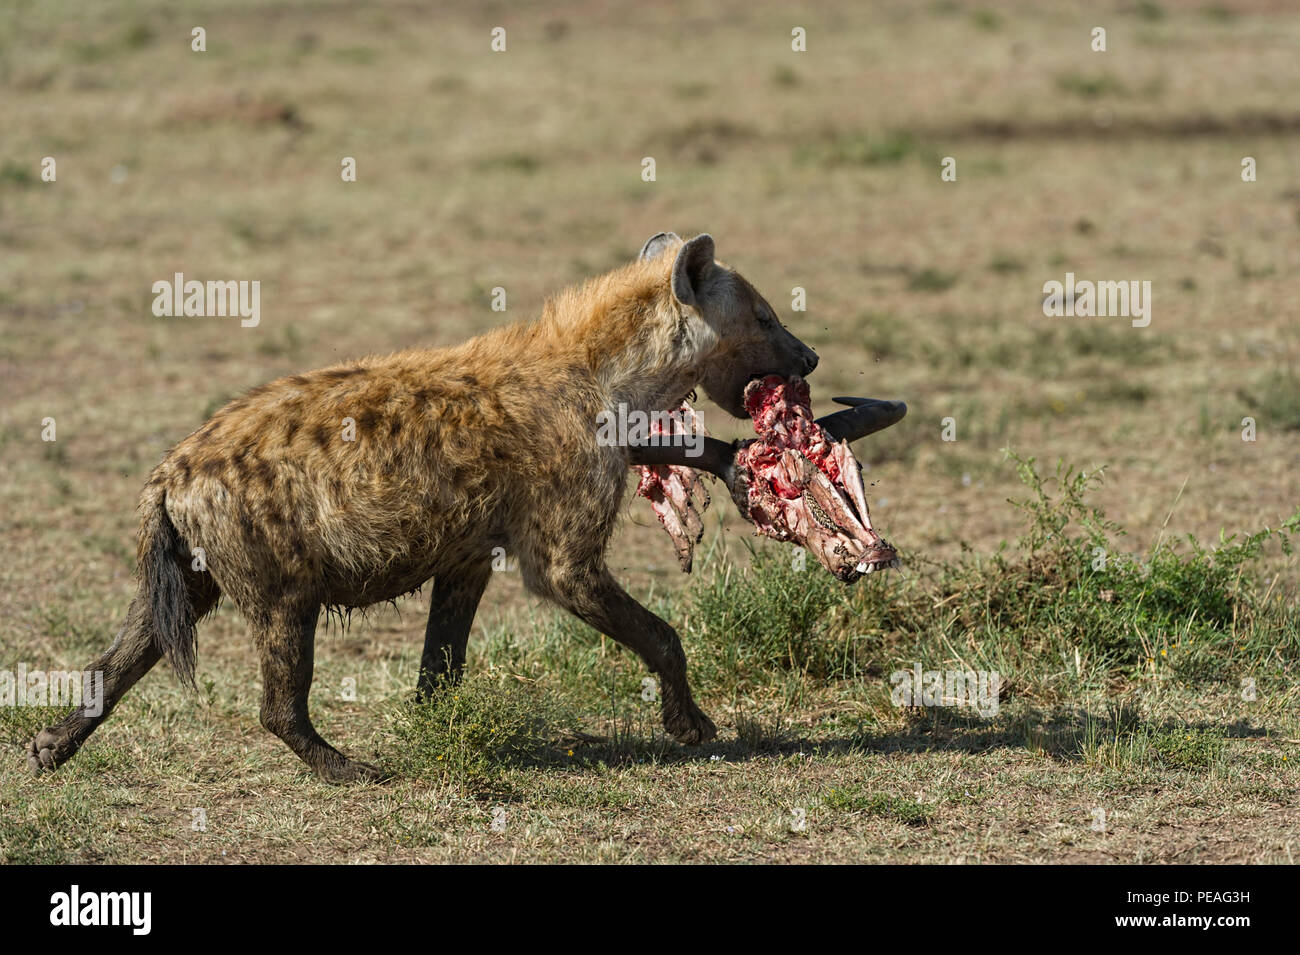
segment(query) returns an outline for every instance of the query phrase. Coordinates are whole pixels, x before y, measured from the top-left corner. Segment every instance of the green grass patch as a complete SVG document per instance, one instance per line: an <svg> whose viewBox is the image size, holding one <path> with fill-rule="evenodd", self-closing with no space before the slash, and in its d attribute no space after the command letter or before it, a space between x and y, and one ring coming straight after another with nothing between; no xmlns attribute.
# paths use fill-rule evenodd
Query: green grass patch
<svg viewBox="0 0 1300 955"><path fill-rule="evenodd" d="M425 702L399 702L390 709L391 731L398 752L396 768L403 774L441 783L452 780L477 785L490 785L510 768L554 758L551 746L558 732L561 715L556 699L535 685L503 673L470 675L460 685L446 688Z"/></svg>
<svg viewBox="0 0 1300 955"><path fill-rule="evenodd" d="M831 167L876 166L897 164L917 154L919 147L914 138L906 132L869 133L861 131L832 133L820 139L798 144L795 148L795 161L803 163L811 163Z"/></svg>
<svg viewBox="0 0 1300 955"><path fill-rule="evenodd" d="M917 826L925 825L929 820L929 813L926 807L920 803L910 799L878 792L868 792L859 786L829 789L822 796L822 804L832 810L851 813L859 812L895 820L906 825Z"/></svg>
<svg viewBox="0 0 1300 955"><path fill-rule="evenodd" d="M947 272L928 267L910 275L907 286L910 291L931 292L942 292L951 288L958 282L959 274Z"/></svg>
<svg viewBox="0 0 1300 955"><path fill-rule="evenodd" d="M1253 386L1238 390L1238 396L1246 405L1247 413L1256 418L1260 430L1300 431L1300 375L1289 369L1273 372L1262 377Z"/></svg>
<svg viewBox="0 0 1300 955"><path fill-rule="evenodd" d="M1113 75L1106 73L1085 74L1072 72L1058 75L1056 79L1056 86L1063 92L1086 99L1096 99L1112 96L1121 96L1127 93L1126 87Z"/></svg>

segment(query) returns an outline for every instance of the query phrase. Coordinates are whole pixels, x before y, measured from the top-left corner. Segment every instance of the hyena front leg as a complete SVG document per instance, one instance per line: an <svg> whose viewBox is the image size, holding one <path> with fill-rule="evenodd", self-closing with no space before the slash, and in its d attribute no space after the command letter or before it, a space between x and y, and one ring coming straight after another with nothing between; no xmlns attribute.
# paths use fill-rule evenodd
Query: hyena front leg
<svg viewBox="0 0 1300 955"><path fill-rule="evenodd" d="M427 700L439 685L459 682L463 672L468 639L477 607L491 573L490 564L449 574L444 574L435 579L417 687L417 697Z"/></svg>
<svg viewBox="0 0 1300 955"><path fill-rule="evenodd" d="M691 745L707 742L716 736L716 725L695 704L686 673L686 659L677 632L666 622L641 605L621 588L604 567L596 571L559 572L553 567L543 581L535 581L532 585L594 628L636 652L651 671L659 676L663 721L666 731L681 743Z"/></svg>
<svg viewBox="0 0 1300 955"><path fill-rule="evenodd" d="M327 743L315 730L308 713L308 697L313 675L315 629L320 610L319 604L309 607L279 607L260 613L246 613L260 658L263 681L263 696L260 715L262 725L278 737L325 781L335 783L379 779L384 774L378 768L346 757Z"/></svg>

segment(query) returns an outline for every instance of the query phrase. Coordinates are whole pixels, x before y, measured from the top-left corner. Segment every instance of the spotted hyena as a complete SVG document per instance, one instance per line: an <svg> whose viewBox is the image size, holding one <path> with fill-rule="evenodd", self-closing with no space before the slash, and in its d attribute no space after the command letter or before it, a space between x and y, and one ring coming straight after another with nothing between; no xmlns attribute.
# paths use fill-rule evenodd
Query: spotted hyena
<svg viewBox="0 0 1300 955"><path fill-rule="evenodd" d="M557 295L533 321L500 328L455 347L404 351L290 376L256 388L230 404L174 447L152 473L140 499L139 588L113 645L91 667L104 673L104 707L96 716L81 708L31 741L28 763L37 772L68 760L129 688L164 656L184 685L194 685L197 623L225 596L241 610L253 637L262 669L261 722L324 779L335 782L375 777L379 770L340 754L318 734L308 715L315 631L322 607L357 608L392 599L431 583L432 599L417 689L424 695L460 676L473 617L499 547L516 557L525 585L636 652L660 678L664 727L688 745L712 739L716 727L693 701L678 634L622 590L606 566L606 552L627 484L629 449L603 445L595 438L597 415L621 407L651 412L672 410L696 386L730 414L744 416L744 386L757 375L807 375L818 357L784 328L770 305L740 274L714 260L714 239L661 233L648 241L636 261Z"/></svg>

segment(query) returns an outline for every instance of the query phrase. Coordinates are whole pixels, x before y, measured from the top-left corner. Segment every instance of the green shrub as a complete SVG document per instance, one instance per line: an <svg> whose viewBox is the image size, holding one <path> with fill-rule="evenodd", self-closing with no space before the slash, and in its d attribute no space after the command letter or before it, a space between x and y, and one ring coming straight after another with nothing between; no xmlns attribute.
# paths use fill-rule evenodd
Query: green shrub
<svg viewBox="0 0 1300 955"><path fill-rule="evenodd" d="M401 773L435 781L453 781L483 784L493 782L508 768L544 760L549 755L548 746L556 738L561 717L558 702L532 683L523 683L510 676L485 673L468 676L460 685L444 688L427 701L395 704L390 715Z"/></svg>
<svg viewBox="0 0 1300 955"><path fill-rule="evenodd" d="M689 627L709 650L720 647L730 648L727 664L743 671L777 669L803 672L823 679L845 674L852 662L843 645L829 636L828 610L844 601L844 587L807 554L801 562L797 551L790 547L751 547L749 568L726 564L703 577L690 596Z"/></svg>

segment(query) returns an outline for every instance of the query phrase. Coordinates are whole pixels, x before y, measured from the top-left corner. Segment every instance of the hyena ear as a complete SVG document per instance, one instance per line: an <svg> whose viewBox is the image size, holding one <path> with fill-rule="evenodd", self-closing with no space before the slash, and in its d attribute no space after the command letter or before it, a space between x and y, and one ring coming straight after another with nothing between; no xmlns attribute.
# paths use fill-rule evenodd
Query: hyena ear
<svg viewBox="0 0 1300 955"><path fill-rule="evenodd" d="M650 238L644 245L639 255L639 260L657 259L668 247L681 243L682 239L674 232L661 232Z"/></svg>
<svg viewBox="0 0 1300 955"><path fill-rule="evenodd" d="M709 234L700 234L684 244L678 252L672 271L671 286L674 297L683 305L698 305L704 281L714 268L714 241Z"/></svg>

